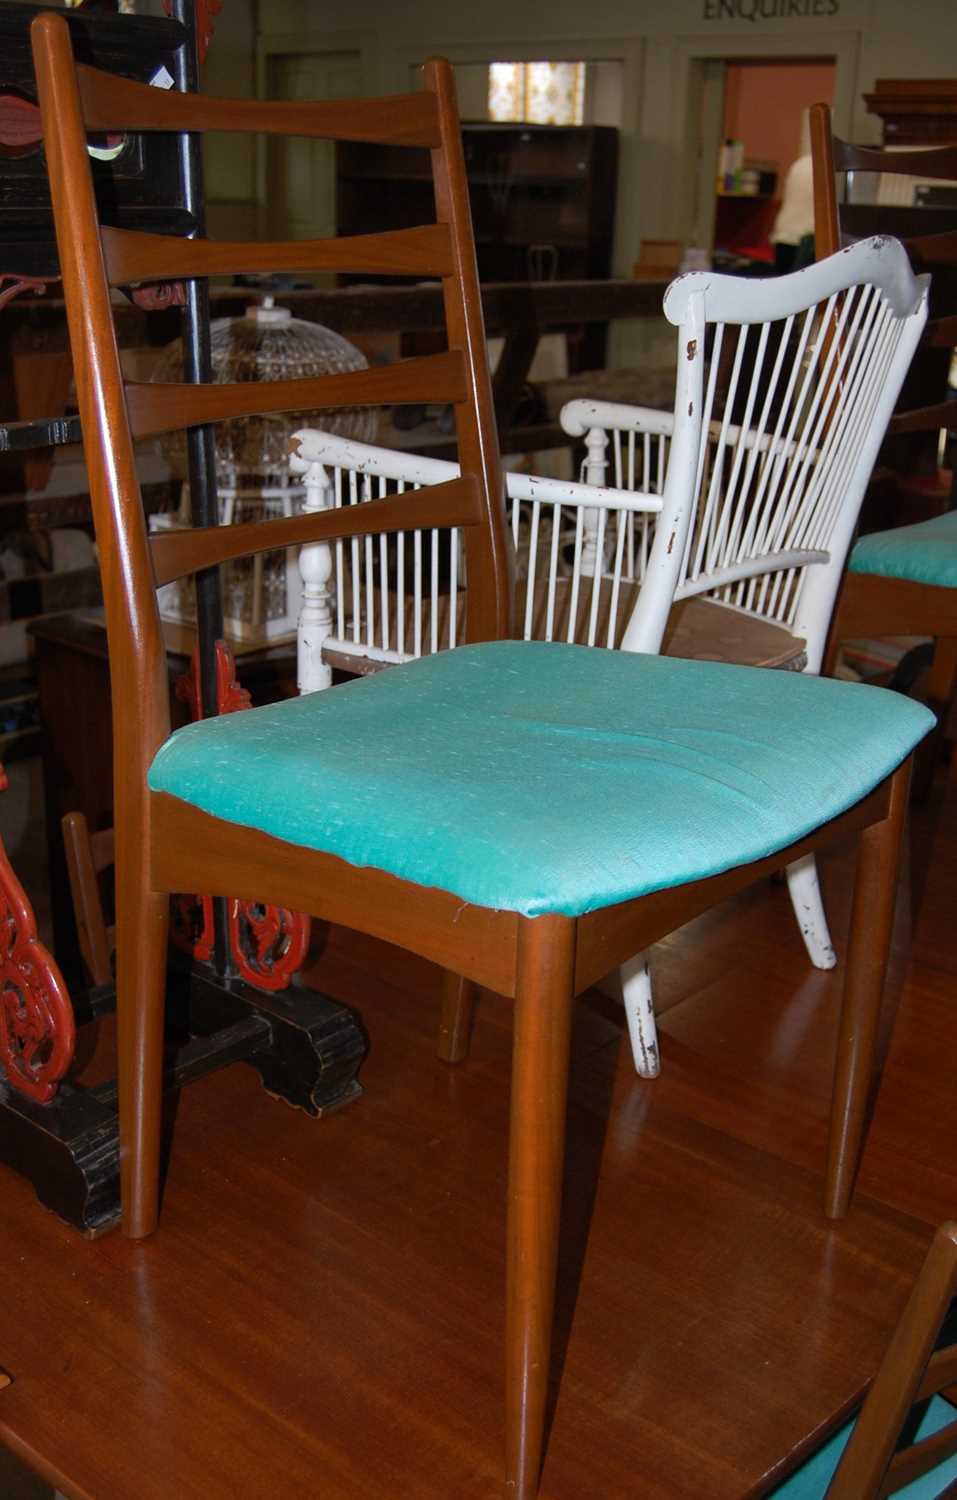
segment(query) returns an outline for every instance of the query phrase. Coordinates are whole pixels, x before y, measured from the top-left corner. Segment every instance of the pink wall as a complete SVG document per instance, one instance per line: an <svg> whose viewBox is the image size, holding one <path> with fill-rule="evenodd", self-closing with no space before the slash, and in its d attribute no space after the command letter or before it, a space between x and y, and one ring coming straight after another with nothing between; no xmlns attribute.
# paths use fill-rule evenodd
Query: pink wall
<svg viewBox="0 0 957 1500"><path fill-rule="evenodd" d="M790 61L760 60L727 63L723 137L743 141L746 160L776 163L780 185L784 173L800 152L800 123L802 109L816 102L832 103L834 80L834 63L828 60Z"/></svg>

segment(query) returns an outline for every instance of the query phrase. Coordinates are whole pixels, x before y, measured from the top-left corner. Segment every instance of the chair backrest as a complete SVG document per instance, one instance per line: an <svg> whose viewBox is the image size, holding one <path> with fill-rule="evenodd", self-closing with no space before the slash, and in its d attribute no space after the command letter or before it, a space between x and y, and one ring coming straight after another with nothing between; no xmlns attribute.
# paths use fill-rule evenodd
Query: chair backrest
<svg viewBox="0 0 957 1500"><path fill-rule="evenodd" d="M661 509L660 497L509 471L505 476L515 568L515 630L524 638L609 646L617 645L631 603L627 583L635 576L634 551L648 515ZM337 665L346 666L348 657L385 665L453 647L463 641L461 623L468 591L461 528L444 526L335 542L327 565L311 557L318 548L303 548L302 567L307 595L312 574L330 582L334 615L324 654ZM347 508L448 481L460 472L454 463L366 444L315 428L304 428L292 437L291 469L305 480L307 510ZM318 621L310 619L307 634L314 640Z"/></svg>
<svg viewBox="0 0 957 1500"><path fill-rule="evenodd" d="M928 212L895 201L902 196L892 181L898 177L904 197L913 196L912 180L957 182L957 145L904 150L857 147L833 135L830 106L821 103L810 108L810 130L813 178L816 257L822 260L856 237L885 229L888 213L916 270L932 270L957 266L957 230L954 211L944 214L951 227L935 231L925 228L919 221L940 222L941 211ZM945 305L937 294L923 342L925 347L901 400L906 409L893 416L892 433L935 433L952 422L953 414L945 388L950 351L957 341L957 313L948 277L940 283L947 289ZM929 443L934 440L908 441L890 456L893 466L912 473L937 457ZM862 180L869 185L868 197L883 196L883 186L890 180L893 204L847 203L851 181L858 185Z"/></svg>
<svg viewBox="0 0 957 1500"><path fill-rule="evenodd" d="M904 151L855 146L833 135L830 107L824 103L811 106L809 117L814 191L815 249L818 260L837 252L843 245L838 175L843 176L843 194L847 196L849 173L957 182L957 146L918 148ZM957 230L903 237L905 248L921 266L957 265Z"/></svg>
<svg viewBox="0 0 957 1500"><path fill-rule="evenodd" d="M939 1344L941 1329L952 1312L957 1286L957 1223L949 1222L939 1226L923 1266L873 1382L827 1492L827 1500L873 1500L890 1495L929 1472L957 1452L957 1409L953 1413L953 1419L919 1442L906 1445L900 1439L912 1409L957 1383L957 1343ZM952 1481L933 1493L952 1496L957 1490Z"/></svg>
<svg viewBox="0 0 957 1500"><path fill-rule="evenodd" d="M154 588L178 577L244 555L360 531L385 531L453 522L462 525L469 570L468 639L494 638L510 631L509 545L452 70L442 60L426 63L424 92L381 99L317 103L224 100L151 88L76 64L64 18L44 13L32 25L32 44L107 614L116 736L123 753L117 757L116 797L140 795L145 766L169 731L168 685ZM368 141L430 148L436 207L435 222L420 227L340 239L251 245L149 235L99 226L87 152L87 132L222 130ZM123 382L111 314L111 285L271 270L372 272L442 280L448 351L349 374L271 383L170 385ZM254 413L405 402L453 403L462 475L440 486L364 508L233 526L147 535L135 465L134 442L139 438Z"/></svg>
<svg viewBox="0 0 957 1500"><path fill-rule="evenodd" d="M674 601L700 594L784 625L807 642L807 670L819 671L830 617L861 501L893 406L926 318L926 278L914 278L903 248L894 240L874 239L790 276L755 280L705 273L688 274L674 282L665 296L664 313L679 329L674 415L585 401L572 402L561 416L566 431L586 438L592 462L590 478L600 477L595 457L612 432L615 478L629 489L655 489L664 464L666 477L638 601L621 643L625 649L657 651Z"/></svg>

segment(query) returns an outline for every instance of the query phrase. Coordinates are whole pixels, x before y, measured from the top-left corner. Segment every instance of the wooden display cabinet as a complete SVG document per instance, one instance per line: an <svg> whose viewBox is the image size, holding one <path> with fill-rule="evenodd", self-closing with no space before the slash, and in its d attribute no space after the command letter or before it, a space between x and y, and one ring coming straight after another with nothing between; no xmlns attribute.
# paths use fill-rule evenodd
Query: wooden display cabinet
<svg viewBox="0 0 957 1500"><path fill-rule="evenodd" d="M462 128L480 279L484 282L513 282L602 279L610 277L618 153L618 131L608 126L544 126L524 124L471 123ZM415 226L433 215L431 177L425 150L347 142L337 145L337 233L349 235ZM604 365L605 329L581 330L569 352L573 370Z"/></svg>

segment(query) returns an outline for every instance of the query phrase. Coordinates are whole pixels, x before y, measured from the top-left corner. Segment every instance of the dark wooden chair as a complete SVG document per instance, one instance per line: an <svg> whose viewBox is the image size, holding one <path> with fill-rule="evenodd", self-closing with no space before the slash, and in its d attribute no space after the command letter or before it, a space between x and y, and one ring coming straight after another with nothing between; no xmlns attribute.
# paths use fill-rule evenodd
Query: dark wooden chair
<svg viewBox="0 0 957 1500"><path fill-rule="evenodd" d="M862 637L928 634L937 642L926 690L929 704L942 715L952 700L957 677L957 510L927 521L864 535L852 549L830 636L827 665L832 667L840 641ZM915 175L928 179L957 180L957 146L907 151L888 151L854 146L832 135L830 107L821 103L810 108L810 126L814 179L816 256L821 260L842 247L844 231L837 177L848 172ZM930 433L957 427L955 403L940 400L897 412L890 422L890 434ZM917 269L957 268L957 229L903 239ZM930 318L921 347L947 351L957 343L957 315Z"/></svg>
<svg viewBox="0 0 957 1500"><path fill-rule="evenodd" d="M91 834L87 819L82 812L73 811L65 814L61 822L69 880L80 953L91 981L96 987L111 984L113 976L112 958L115 942L115 927L106 921L100 882L105 872L113 867L115 859L114 829L104 829Z"/></svg>
<svg viewBox="0 0 957 1500"><path fill-rule="evenodd" d="M34 53L105 594L111 662L115 743L119 1069L125 1231L136 1238L153 1232L158 1217L162 1043L169 894L188 890L276 902L398 944L515 1001L507 1229L506 1478L517 1500L536 1494L542 1450L562 1173L571 1004L575 995L634 953L747 884L849 830L861 830L861 859L835 1078L825 1211L840 1217L851 1195L868 1106L910 753L931 722L925 710L903 699L822 679L508 639L509 553L460 141L449 65L427 63L425 92L386 100L272 105L164 93L75 66L63 18L47 13L33 24ZM154 588L193 570L273 547L451 523L462 525L467 573L467 645L333 690L192 724L170 736L167 675ZM436 188L435 224L332 242L248 246L157 238L99 227L86 156L86 131L201 130L276 131L429 146ZM368 372L270 385L124 385L111 323L110 284L269 268L407 273L443 281L449 350ZM462 477L368 504L258 524L147 536L134 461L135 438L257 411L442 400L455 406ZM687 399L701 386L701 359L687 360Z"/></svg>
<svg viewBox="0 0 957 1500"><path fill-rule="evenodd" d="M939 1227L858 1417L836 1434L773 1494L773 1500L879 1500L906 1488L910 1500L925 1500L957 1494L957 1343L953 1342L957 1287L957 1223L947 1222Z"/></svg>

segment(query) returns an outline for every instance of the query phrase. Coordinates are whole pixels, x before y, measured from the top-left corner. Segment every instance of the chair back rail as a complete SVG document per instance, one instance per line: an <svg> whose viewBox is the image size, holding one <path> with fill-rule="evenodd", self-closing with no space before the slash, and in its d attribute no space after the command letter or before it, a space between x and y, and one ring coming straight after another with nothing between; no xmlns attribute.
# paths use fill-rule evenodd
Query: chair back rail
<svg viewBox="0 0 957 1500"><path fill-rule="evenodd" d="M76 64L63 18L49 13L34 21L32 34L49 169L106 603L116 721L130 736L117 766L117 820L120 827L126 799L142 799L143 768L170 730L164 652L155 595L156 585L242 554L342 535L348 520L362 534L374 519L378 530L431 526L441 517L462 526L469 576L467 634L472 641L506 635L510 624L509 543L459 129L450 67L435 59L426 65L424 92L385 99L311 104L226 100L162 91ZM89 131L194 131L207 129L280 133L427 147L431 154L436 206L435 223L412 229L339 241L254 247L159 238L99 228L86 148ZM446 353L398 362L395 367L276 384L147 386L123 382L111 314L110 282L125 278L201 276L242 267L264 270L271 256L274 269L363 269L440 277L449 346ZM453 402L462 474L433 495L386 503L371 515L303 516L251 526L172 532L151 542L146 533L133 448L135 438L251 413L424 401Z"/></svg>
<svg viewBox="0 0 957 1500"><path fill-rule="evenodd" d="M333 375L295 380L194 385L127 382L126 393L130 426L134 437L138 439L211 422L268 412L287 412L314 407L330 408L386 404L464 402L467 387L467 372L459 350L405 359L396 366L380 366Z"/></svg>
<svg viewBox="0 0 957 1500"><path fill-rule="evenodd" d="M432 278L450 274L454 265L448 225L434 224L407 229L313 241L247 243L188 240L168 235L156 235L104 226L101 233L106 271L112 286L159 279L279 272L346 271Z"/></svg>
<svg viewBox="0 0 957 1500"><path fill-rule="evenodd" d="M957 182L957 147L945 146L905 151L893 151L855 146L833 135L830 107L824 104L812 105L809 116L813 177L815 252L819 260L835 254L843 245L838 178L843 177L846 196L849 173L914 176L923 179ZM905 237L902 243L918 267L951 268L957 264L957 231L951 230ZM890 431L895 434L937 431L942 428L954 428L955 416L947 403L925 403L892 417ZM949 315L932 318L925 328L923 346L952 348L957 338L957 318Z"/></svg>
<svg viewBox="0 0 957 1500"><path fill-rule="evenodd" d="M658 650L672 600L702 594L783 625L807 642L807 669L819 671L827 626L859 506L889 415L926 318L926 281L913 278L903 249L894 241L874 240L792 276L755 284L704 272L678 279L665 298L665 312L679 327L679 391L673 415L597 402L573 402L561 415L566 430L587 440L586 472L595 479L610 461L617 481L628 485L665 464L664 509L655 524L641 592L623 642L627 649ZM698 366L698 400L681 395L680 375ZM676 461L678 436L684 437L684 454Z"/></svg>
<svg viewBox="0 0 957 1500"><path fill-rule="evenodd" d="M856 146L833 135L830 106L816 103L810 107L809 120L812 159L816 256L822 260L842 248L837 175L851 173L898 174L934 180L957 181L957 147L945 146L905 151L892 151ZM957 254L957 236L952 231L905 239L905 247L923 259L938 264L953 265Z"/></svg>
<svg viewBox="0 0 957 1500"><path fill-rule="evenodd" d="M251 132L436 148L447 147L436 90L382 98L333 101L260 101L168 92L79 63L75 70L82 118L88 131Z"/></svg>

